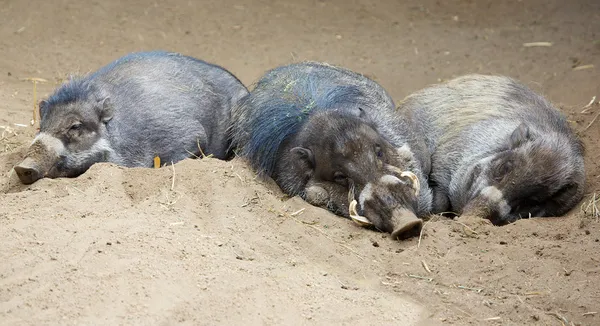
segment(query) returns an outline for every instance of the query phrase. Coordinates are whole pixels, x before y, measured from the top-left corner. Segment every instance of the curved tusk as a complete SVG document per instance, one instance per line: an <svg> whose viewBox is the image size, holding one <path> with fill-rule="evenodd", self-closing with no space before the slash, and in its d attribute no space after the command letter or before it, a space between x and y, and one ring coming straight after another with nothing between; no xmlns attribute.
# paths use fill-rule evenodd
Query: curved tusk
<svg viewBox="0 0 600 326"><path fill-rule="evenodd" d="M399 175L402 177L407 177L411 179L413 188L415 191L415 196L419 196L418 195L420 191L420 182L418 178L413 172L408 171L404 171Z"/></svg>
<svg viewBox="0 0 600 326"><path fill-rule="evenodd" d="M402 174L403 172L403 170L392 165L386 164L385 167L388 171L399 174Z"/></svg>
<svg viewBox="0 0 600 326"><path fill-rule="evenodd" d="M365 217L359 215L356 210L357 202L356 200L352 200L349 205L349 214L351 219L356 223L362 226L369 226L373 224Z"/></svg>
<svg viewBox="0 0 600 326"><path fill-rule="evenodd" d="M351 184L350 187L348 194L348 202L351 203L354 199L355 201L355 189L353 184Z"/></svg>

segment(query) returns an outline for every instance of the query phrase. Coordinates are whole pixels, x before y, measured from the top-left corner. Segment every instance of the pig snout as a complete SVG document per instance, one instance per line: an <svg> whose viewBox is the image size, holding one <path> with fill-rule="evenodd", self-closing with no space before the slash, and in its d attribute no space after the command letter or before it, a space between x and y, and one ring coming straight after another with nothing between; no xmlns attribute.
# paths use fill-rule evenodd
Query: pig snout
<svg viewBox="0 0 600 326"><path fill-rule="evenodd" d="M33 183L38 180L44 177L44 173L41 170L38 164L31 158L27 158L21 162L21 163L14 167L14 169L21 182L28 185Z"/></svg>
<svg viewBox="0 0 600 326"><path fill-rule="evenodd" d="M502 225L508 223L508 215L510 214L511 208L508 204L501 190L500 190L494 186L488 186L484 188L466 204L462 210L461 215L476 216L481 218L490 220L495 225Z"/></svg>
<svg viewBox="0 0 600 326"><path fill-rule="evenodd" d="M31 184L42 178L44 178L55 164L60 160L61 156L65 150L63 143L59 139L41 132L36 138L28 150L28 153L24 160L14 167L14 169L22 183L27 184Z"/></svg>
<svg viewBox="0 0 600 326"><path fill-rule="evenodd" d="M410 237L415 236L419 233L421 229L423 224L422 220L417 217L414 213L406 209L399 208L394 210L391 218L394 229L391 234L393 239L406 239Z"/></svg>
<svg viewBox="0 0 600 326"><path fill-rule="evenodd" d="M305 200L309 203L316 206L322 206L326 205L330 198L328 192L323 187L315 185L310 185L312 186L307 187L305 191Z"/></svg>
<svg viewBox="0 0 600 326"><path fill-rule="evenodd" d="M369 184L361 191L358 201L354 199L354 192L352 188L348 197L350 202L349 207L350 217L353 221L362 226L370 226L374 225L382 230L386 230L391 233L392 238L401 240L406 239L415 235L421 230L422 222L411 209L406 207L420 191L420 186L418 178L414 173L407 171L399 171L400 178L407 178L403 181L394 175L385 175L379 179L377 183ZM358 209L359 202L364 211L368 207L371 215L361 216Z"/></svg>

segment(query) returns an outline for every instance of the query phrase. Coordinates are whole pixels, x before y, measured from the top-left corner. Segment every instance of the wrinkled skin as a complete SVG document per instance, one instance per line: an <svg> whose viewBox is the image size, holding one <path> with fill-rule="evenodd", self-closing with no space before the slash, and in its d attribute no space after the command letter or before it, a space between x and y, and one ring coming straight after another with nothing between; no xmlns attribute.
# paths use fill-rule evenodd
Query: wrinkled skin
<svg viewBox="0 0 600 326"><path fill-rule="evenodd" d="M358 213L365 216L375 228L383 232L393 233L400 228L403 232L396 232L395 237L403 238L405 233L414 230L403 230L406 217L417 219L415 213L418 209L418 200L412 179L400 174L410 163L402 151L395 148L379 135L373 127L360 118L344 116L332 113L314 115L295 139L295 142L286 144L282 157L277 166L274 178L279 184L291 180L299 180L298 186L305 188L302 194L303 198L313 205L323 207L343 216L349 217L348 207L351 199L358 200Z"/></svg>

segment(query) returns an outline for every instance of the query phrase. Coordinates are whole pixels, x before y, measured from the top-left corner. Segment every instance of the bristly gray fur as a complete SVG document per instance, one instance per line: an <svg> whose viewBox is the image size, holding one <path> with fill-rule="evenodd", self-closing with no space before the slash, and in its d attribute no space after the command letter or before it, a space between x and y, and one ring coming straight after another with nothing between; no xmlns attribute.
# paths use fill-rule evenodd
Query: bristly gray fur
<svg viewBox="0 0 600 326"><path fill-rule="evenodd" d="M510 180L515 186L502 186L504 200L514 203L511 209L529 198L555 198L534 209L541 216L561 215L571 209L583 196L585 177L583 159L584 150L581 142L572 131L565 116L543 97L517 81L503 76L489 76L473 74L460 77L441 84L431 86L407 96L399 105L398 111L417 125L431 155L431 169L430 180L434 193L434 212L452 210L461 212L482 188L497 183L486 176L494 172L494 162L502 155L513 155L510 159L517 159L522 164L509 170L509 177L520 175L521 180ZM522 125L527 125L526 142L510 149L511 135ZM512 221L520 216L504 216L505 221ZM561 196L560 192L569 190L570 196ZM531 194L531 189L536 189L535 196Z"/></svg>
<svg viewBox="0 0 600 326"><path fill-rule="evenodd" d="M130 53L88 75L73 78L59 88L46 101L41 111L41 131L54 128L69 114L80 116L89 115L97 101L108 97L115 114L104 128L98 128L99 136L106 140L103 147L110 147L108 160L120 165L150 167L153 163L153 158L156 154L166 163L175 162L191 156L200 156L199 146L206 155L213 154L215 158L225 159L230 157L228 131L230 124L231 107L237 104L248 92L244 85L232 74L223 68L189 56L161 51Z"/></svg>
<svg viewBox="0 0 600 326"><path fill-rule="evenodd" d="M272 176L283 144L299 132L304 126L310 117L320 112L333 111L357 117L362 109L371 125L390 143L398 148L408 144L414 155L411 159L415 162L411 167L419 177L422 184L428 184L422 171L429 172L429 159L424 153L424 145L413 132L411 126L395 113L395 106L389 94L378 84L370 79L349 70L323 63L313 62L303 62L279 67L269 71L259 80L250 95L241 100L240 105L233 108L231 138L237 154L248 159L254 169L262 176ZM302 181L295 180L284 180L280 186L289 195L299 195L303 190ZM421 207L430 208L430 192L424 188Z"/></svg>

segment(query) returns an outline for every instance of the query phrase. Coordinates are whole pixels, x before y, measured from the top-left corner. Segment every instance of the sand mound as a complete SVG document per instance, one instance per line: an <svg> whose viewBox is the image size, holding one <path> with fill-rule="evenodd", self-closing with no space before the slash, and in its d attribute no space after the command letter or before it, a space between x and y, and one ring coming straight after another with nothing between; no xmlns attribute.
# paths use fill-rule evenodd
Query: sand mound
<svg viewBox="0 0 600 326"><path fill-rule="evenodd" d="M0 325L86 324L91 325L340 324L562 325L600 325L600 221L580 211L600 189L600 105L581 108L600 93L598 70L600 63L598 1L361 1L238 1L202 2L177 0L149 3L110 0L93 2L69 1L4 1L0 7L0 200ZM422 238L399 242L294 199L285 198L271 182L257 180L242 161L188 160L175 165L175 183L172 189L172 169L125 169L101 163L77 179L42 180L25 187L10 172L35 134L28 125L35 102L51 93L69 74L93 71L130 51L163 49L192 55L227 67L249 87L269 68L302 60L324 61L364 73L381 83L396 101L429 84L472 72L503 74L519 79L561 105L586 145L587 188L585 201L565 217L526 220L504 227L494 227L469 218L456 221L438 217L425 224ZM524 42L552 42L552 47L523 47ZM44 78L35 95L29 77Z"/></svg>
<svg viewBox="0 0 600 326"><path fill-rule="evenodd" d="M75 323L117 323L129 320L152 324L180 321L195 323L207 321L234 324L257 322L287 323L296 320L298 316L330 323L392 323L415 324L424 309L383 285L364 252L358 254L361 245L376 253L368 238L381 235L364 232L345 220L308 205L298 199L284 200L275 186L253 180L254 176L243 163L207 160L187 160L175 165L175 183L172 168L153 169L127 169L108 164L97 164L77 179L44 179L28 188L15 183L2 198L0 212L1 276L3 286L0 293L6 313L10 311L8 322L51 323L59 316ZM2 157L6 161L16 156L9 154ZM357 237L351 241L344 239L353 234Z"/></svg>
<svg viewBox="0 0 600 326"><path fill-rule="evenodd" d="M500 316L522 322L555 319L556 307L567 307L574 316L594 310L593 298L600 294L587 285L599 281L598 259L593 255L598 246L598 224L576 213L564 218L523 220L500 229L475 219L449 220L438 216L426 223L423 237L398 242L384 234L359 228L350 221L304 203L300 198L286 198L270 180L259 180L243 161L188 160L160 169L128 169L109 164L97 164L77 179L43 179L30 186L21 185L14 174L2 179L5 194L1 195L0 228L2 297L4 318L10 322L51 323L60 317L76 323L117 323L129 320L138 323L203 322L236 324L249 322L281 324L299 320L297 316L320 323L345 324L417 324L420 320L435 321L479 320ZM12 166L22 155L22 149L0 156L0 166Z"/></svg>

